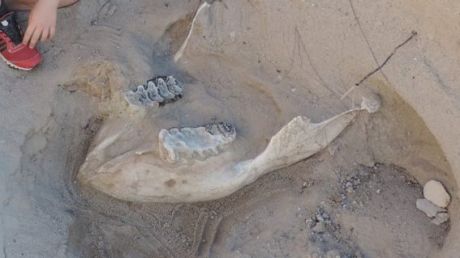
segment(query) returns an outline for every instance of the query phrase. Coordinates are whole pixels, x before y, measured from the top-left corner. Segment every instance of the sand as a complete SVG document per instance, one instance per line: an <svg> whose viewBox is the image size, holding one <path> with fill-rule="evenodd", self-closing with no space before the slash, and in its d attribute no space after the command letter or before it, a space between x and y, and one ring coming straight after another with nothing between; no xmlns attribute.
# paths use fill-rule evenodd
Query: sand
<svg viewBox="0 0 460 258"><path fill-rule="evenodd" d="M10 257L335 257L454 257L458 252L458 208L456 180L459 176L459 131L453 129L460 125L459 89L455 85L459 77L457 18L460 6L454 1L421 4L415 1L263 1L215 1L195 15L201 4L199 0L139 1L87 1L60 11L57 39L39 47L46 61L32 73L1 69L0 103L4 112L0 116L0 256ZM77 182L76 175L93 137L103 122L128 109L119 93L157 75L173 74L184 83L188 93L181 101L152 112L152 126L158 129L179 126L194 126L214 119L229 120L241 130L240 155L250 157L263 150L270 136L296 115L306 115L316 122L353 107L369 92L381 94L383 109L376 114L361 116L327 149L307 160L269 174L227 198L211 202L191 204L140 204L116 200ZM434 225L414 204L422 195L422 185L431 179L441 180L453 198L449 208L451 221L440 226ZM384 68L345 98L340 99L347 90L384 60L392 50L409 36L416 29L418 36L399 50Z"/></svg>

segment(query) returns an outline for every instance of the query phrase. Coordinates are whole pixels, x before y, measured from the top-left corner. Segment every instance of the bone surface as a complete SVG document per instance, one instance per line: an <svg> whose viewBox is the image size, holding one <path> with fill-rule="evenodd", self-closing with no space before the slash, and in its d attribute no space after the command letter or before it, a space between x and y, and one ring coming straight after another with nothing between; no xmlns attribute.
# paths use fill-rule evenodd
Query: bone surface
<svg viewBox="0 0 460 258"><path fill-rule="evenodd" d="M159 150L162 158L167 161L173 163L186 160L190 161L195 159L200 160L205 160L211 156L215 156L222 152L226 146L235 140L236 134L235 128L230 124L224 122L220 122L194 128L174 128L161 130L159 136Z"/></svg>
<svg viewBox="0 0 460 258"><path fill-rule="evenodd" d="M273 136L263 152L254 158L245 160L234 160L234 152L230 151L223 152L217 156L201 153L201 157L208 157L203 161L197 161L191 164L171 164L171 161L179 160L177 153L186 153L193 142L200 142L200 147L208 150L218 148L221 144L230 142L235 136L234 128L224 124L216 124L207 128L203 127L192 129L175 129L165 130L160 133L160 140L164 154L134 149L130 151L124 151L117 155L107 155L112 152L109 147L120 140L131 130L129 126L122 128L115 128L116 121L108 124L101 129L97 138L101 140L93 146L79 172L79 178L82 182L116 198L124 200L142 202L194 202L211 200L224 197L255 181L258 177L269 172L289 165L311 156L324 148L336 138L351 122L362 109L352 109L319 123L312 123L309 118L301 116L296 117ZM200 139L203 135L212 134L222 138L216 142L213 137ZM188 143L184 145L184 135L188 135ZM160 157L166 154L169 163ZM187 158L192 155L187 153Z"/></svg>
<svg viewBox="0 0 460 258"><path fill-rule="evenodd" d="M159 105L163 105L167 103L174 102L182 97L183 89L182 85L172 76L159 76L147 81L146 85L140 85L133 89L125 93L125 98L131 105L140 106L149 106L151 107Z"/></svg>

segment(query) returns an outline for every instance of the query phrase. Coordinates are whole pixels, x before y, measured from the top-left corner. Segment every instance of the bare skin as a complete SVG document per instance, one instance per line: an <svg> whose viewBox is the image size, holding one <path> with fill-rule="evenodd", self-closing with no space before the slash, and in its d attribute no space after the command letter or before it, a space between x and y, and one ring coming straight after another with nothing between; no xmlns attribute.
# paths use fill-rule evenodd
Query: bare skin
<svg viewBox="0 0 460 258"><path fill-rule="evenodd" d="M7 0L6 2L9 8L13 10L30 10L30 13L27 28L23 38L23 43L32 48L34 48L39 41L44 41L54 38L56 28L57 10L59 8L66 7L75 4L79 0Z"/></svg>
<svg viewBox="0 0 460 258"><path fill-rule="evenodd" d="M31 10L39 0L6 0L7 6L12 10L24 11ZM78 2L80 0L60 0L58 4L58 8L62 8L70 6Z"/></svg>

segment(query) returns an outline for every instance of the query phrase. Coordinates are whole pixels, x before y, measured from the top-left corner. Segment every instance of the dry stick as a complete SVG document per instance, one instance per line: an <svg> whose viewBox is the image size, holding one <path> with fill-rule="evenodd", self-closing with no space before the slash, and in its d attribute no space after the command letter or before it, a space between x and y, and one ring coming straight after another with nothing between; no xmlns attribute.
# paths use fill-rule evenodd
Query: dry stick
<svg viewBox="0 0 460 258"><path fill-rule="evenodd" d="M402 47L415 37L417 34L417 32L416 31L412 31L411 36L408 38L402 43L395 47L388 57L385 60L382 64L372 71L365 76L357 83L346 92L341 98L342 99L343 99L353 90L357 87L359 86L370 77L382 69L389 61L397 51L398 49Z"/></svg>

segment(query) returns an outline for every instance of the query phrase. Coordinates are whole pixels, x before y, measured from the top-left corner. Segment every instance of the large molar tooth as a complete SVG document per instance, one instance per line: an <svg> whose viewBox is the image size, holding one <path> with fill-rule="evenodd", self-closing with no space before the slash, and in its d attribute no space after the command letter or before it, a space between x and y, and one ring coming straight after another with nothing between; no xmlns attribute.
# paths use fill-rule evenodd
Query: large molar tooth
<svg viewBox="0 0 460 258"><path fill-rule="evenodd" d="M166 83L169 91L176 95L177 96L181 95L183 91L182 85L178 83L178 81L172 76L168 76L166 79Z"/></svg>
<svg viewBox="0 0 460 258"><path fill-rule="evenodd" d="M128 102L129 103L135 105L139 105L139 106L143 105L147 106L151 105L149 98L147 96L146 91L143 85L140 85L136 87L136 88L125 93L125 98Z"/></svg>
<svg viewBox="0 0 460 258"><path fill-rule="evenodd" d="M232 135L236 133L235 129L231 124L223 122L221 122L217 124L217 126L220 132L224 135Z"/></svg>
<svg viewBox="0 0 460 258"><path fill-rule="evenodd" d="M150 81L149 81L147 85L147 95L149 99L153 101L160 102L160 103L164 101L164 98L159 94L158 89L154 83Z"/></svg>
<svg viewBox="0 0 460 258"><path fill-rule="evenodd" d="M149 80L148 80L146 84L137 86L135 89L130 90L125 93L125 98L130 104L138 106L154 106L157 104L161 106L167 103L173 102L181 98L182 96L183 89L179 82L172 76L159 76Z"/></svg>
<svg viewBox="0 0 460 258"><path fill-rule="evenodd" d="M166 83L162 78L158 78L156 82L157 87L160 95L164 98L170 100L174 99L176 97L173 93L169 91Z"/></svg>
<svg viewBox="0 0 460 258"><path fill-rule="evenodd" d="M234 137L234 136L236 133L235 129L231 124L223 122L219 122L219 123L210 124L206 126L206 131L211 134L214 135L220 135L226 137Z"/></svg>
<svg viewBox="0 0 460 258"><path fill-rule="evenodd" d="M197 160L204 160L217 155L224 151L229 144L236 138L236 132L233 126L226 124L226 130L220 129L221 123L215 123L193 128L172 128L167 130L163 129L159 135L160 149L160 153L163 159L172 163L184 160L186 161Z"/></svg>

